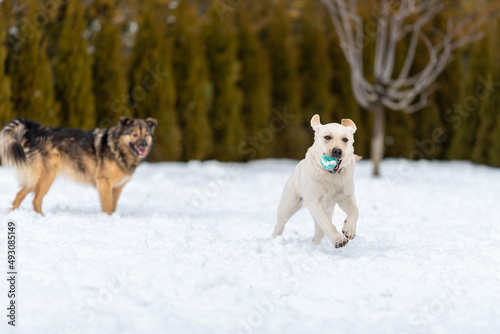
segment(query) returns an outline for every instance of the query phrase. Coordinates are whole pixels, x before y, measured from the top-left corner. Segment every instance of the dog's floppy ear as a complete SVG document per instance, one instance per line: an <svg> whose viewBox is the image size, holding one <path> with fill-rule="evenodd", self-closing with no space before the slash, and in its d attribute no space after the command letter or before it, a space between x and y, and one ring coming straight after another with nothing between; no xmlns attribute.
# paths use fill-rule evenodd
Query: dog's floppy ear
<svg viewBox="0 0 500 334"><path fill-rule="evenodd" d="M123 127L127 127L131 125L134 121L132 118L125 116L123 116L119 118L119 124Z"/></svg>
<svg viewBox="0 0 500 334"><path fill-rule="evenodd" d="M316 133L321 125L320 120L320 116L317 114L315 114L311 119L310 123L312 128L313 128Z"/></svg>
<svg viewBox="0 0 500 334"><path fill-rule="evenodd" d="M153 133L158 126L158 122L157 119L149 117L146 120L146 124L152 129Z"/></svg>
<svg viewBox="0 0 500 334"><path fill-rule="evenodd" d="M353 134L354 133L355 133L357 129L357 128L354 122L350 119L342 119L341 124L342 125L351 129Z"/></svg>

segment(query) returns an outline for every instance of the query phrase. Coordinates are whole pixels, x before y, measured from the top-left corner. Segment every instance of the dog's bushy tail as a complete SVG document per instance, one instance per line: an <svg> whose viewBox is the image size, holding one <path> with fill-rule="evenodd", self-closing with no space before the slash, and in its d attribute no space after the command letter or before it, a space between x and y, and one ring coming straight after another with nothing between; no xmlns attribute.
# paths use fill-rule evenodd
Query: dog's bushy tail
<svg viewBox="0 0 500 334"><path fill-rule="evenodd" d="M26 120L18 118L6 124L0 133L0 156L2 160L2 164L8 166L18 166L26 164L26 155L22 146L22 142L25 135L27 131Z"/></svg>

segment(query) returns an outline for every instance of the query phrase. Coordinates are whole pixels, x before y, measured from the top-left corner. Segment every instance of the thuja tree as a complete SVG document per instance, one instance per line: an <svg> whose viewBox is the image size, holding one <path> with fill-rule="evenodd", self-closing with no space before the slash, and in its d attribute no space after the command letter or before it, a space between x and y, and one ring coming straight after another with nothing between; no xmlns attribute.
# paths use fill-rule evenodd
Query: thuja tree
<svg viewBox="0 0 500 334"><path fill-rule="evenodd" d="M340 119L335 119L334 116L332 99L329 89L332 76L332 68L328 53L328 46L325 38L324 25L320 11L315 8L319 3L312 1L308 1L304 3L302 10L302 15L299 22L300 30L300 35L298 39L299 63L299 71L301 87L301 108L305 118L309 118L316 114L320 114L321 120L327 123L333 121L340 122Z"/></svg>
<svg viewBox="0 0 500 334"><path fill-rule="evenodd" d="M142 118L153 117L158 120L158 127L156 131L153 155L153 160L178 160L181 156L182 150L181 137L176 108L176 91L172 63L172 39L167 37L166 31L167 27L165 9L154 1L147 1L142 8L139 23L139 29L133 51L132 64L130 70L130 105L133 109L135 115Z"/></svg>
<svg viewBox="0 0 500 334"><path fill-rule="evenodd" d="M283 1L275 4L271 12L272 18L269 25L264 33L265 37L266 45L270 59L270 65L272 77L272 104L274 112L280 114L279 122L273 125L275 135L274 156L280 157L303 158L305 151L312 141L312 137L307 127L307 117L304 116L300 106L301 96L298 72L298 61L296 55L297 54L294 42L290 17Z"/></svg>
<svg viewBox="0 0 500 334"><path fill-rule="evenodd" d="M84 38L84 32L87 27L87 23L84 17L84 4L79 1L68 1L64 12L64 16L61 27L61 33L57 47L57 55L55 69L56 96L61 105L62 118L64 126L79 128L90 129L96 126L95 99L93 91L92 64L92 58L88 51L88 43Z"/></svg>
<svg viewBox="0 0 500 334"><path fill-rule="evenodd" d="M46 41L43 36L43 27L34 26L28 19L19 21L17 26L18 34L10 39L10 45L16 50L12 54L11 67L9 70L11 78L13 108L17 116L33 119L48 125L60 125L59 107L55 100L51 67L46 52ZM36 14L38 1L32 0L26 4L24 15L27 18L32 18Z"/></svg>
<svg viewBox="0 0 500 334"><path fill-rule="evenodd" d="M176 19L168 31L173 40L173 64L177 94L177 101L176 106L180 116L181 127L183 132L183 156L184 160L197 159L202 160L212 156L213 146L213 134L208 117L213 96L213 88L209 80L209 74L206 56L206 51L203 36L204 24L198 16L197 7L182 0L173 12Z"/></svg>
<svg viewBox="0 0 500 334"><path fill-rule="evenodd" d="M126 65L124 59L124 48L121 41L120 26L114 22L114 13L116 6L115 2L105 1L100 0L94 3L97 19L100 23L100 29L95 38L93 72L93 90L95 98L95 110L98 123L101 126L106 127L116 123L119 117L128 114L127 101L123 101L127 91Z"/></svg>
<svg viewBox="0 0 500 334"><path fill-rule="evenodd" d="M240 43L238 50L238 58L241 65L241 75L240 84L243 95L242 112L242 116L246 127L247 137L243 143L239 143L239 152L245 159L264 158L272 156L272 144L273 138L270 134L269 124L272 110L271 99L271 80L268 55L259 38L261 17L254 9L253 3L245 2L243 10L237 11L236 21L238 24L238 39Z"/></svg>
<svg viewBox="0 0 500 334"><path fill-rule="evenodd" d="M7 35L8 34L9 20L2 19L0 22L0 92L2 92L0 96L0 127L11 118L12 103L11 102L11 86L10 79L7 75L5 67L5 64L8 52ZM0 16L4 18L8 18L10 13L9 8L6 8L9 4L5 1L0 3Z"/></svg>
<svg viewBox="0 0 500 334"><path fill-rule="evenodd" d="M474 84L474 93L479 103L477 110L478 124L475 141L471 156L467 157L475 162L484 164L489 162L489 150L492 145L491 136L499 113L498 112L500 106L499 102L500 98L498 93L495 94L495 90L500 88L498 82L500 79L500 71L498 71L498 61L494 56L494 52L495 46L498 42L498 35L493 31L498 31L498 21L493 21L487 26L489 32L484 40L477 44L482 47L482 51L474 61L480 61L475 70L471 72L474 76L470 79Z"/></svg>
<svg viewBox="0 0 500 334"><path fill-rule="evenodd" d="M492 93L491 99L492 97L496 103L492 107L492 112L496 115L496 119L493 123L493 128L490 134L490 146L488 150L488 163L498 167L500 167L500 112L499 114L500 106L500 98L499 94ZM494 90L496 91L500 90L500 62L496 61L493 69L493 73L492 77ZM497 20L494 32L497 37L494 43L494 50L495 54L500 54L500 38L498 37L500 32L500 20Z"/></svg>
<svg viewBox="0 0 500 334"><path fill-rule="evenodd" d="M238 44L236 29L232 13L226 13L223 21L221 21L216 11L213 8L210 12L210 22L207 28L206 39L208 62L214 90L214 96L210 116L212 128L214 131L215 150L214 154L217 159L222 160L242 160L242 156L238 149L240 144L245 137L243 121L241 113L242 101L242 93L241 89L238 85L241 77L241 65L237 58Z"/></svg>

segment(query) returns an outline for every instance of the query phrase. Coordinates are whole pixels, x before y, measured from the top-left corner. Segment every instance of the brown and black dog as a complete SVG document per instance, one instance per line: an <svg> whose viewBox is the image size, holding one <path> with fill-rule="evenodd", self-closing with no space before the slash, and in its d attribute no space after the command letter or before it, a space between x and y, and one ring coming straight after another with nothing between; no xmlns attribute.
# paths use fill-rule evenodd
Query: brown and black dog
<svg viewBox="0 0 500 334"><path fill-rule="evenodd" d="M88 131L55 127L46 127L33 121L19 118L8 123L0 133L0 156L4 165L15 167L21 187L13 203L12 209L16 209L30 192L34 192L33 206L35 211L42 214L42 201L58 174L63 174L78 182L93 186L98 189L103 211L111 215L116 209L118 200L124 186L130 179L140 162L144 160L151 151L154 133L158 124L157 120L152 118L142 119L134 119L127 117L120 117L118 125L108 129L96 129Z"/></svg>

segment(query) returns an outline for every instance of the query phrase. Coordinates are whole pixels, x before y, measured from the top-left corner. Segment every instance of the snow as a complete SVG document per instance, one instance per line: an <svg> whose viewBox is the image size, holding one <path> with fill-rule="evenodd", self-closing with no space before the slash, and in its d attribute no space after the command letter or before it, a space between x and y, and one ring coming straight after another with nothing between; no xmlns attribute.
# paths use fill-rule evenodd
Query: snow
<svg viewBox="0 0 500 334"><path fill-rule="evenodd" d="M369 161L358 162L355 179L360 216L356 238L338 250L325 238L320 246L312 244L313 222L307 210L300 210L287 225L283 236L273 240L270 236L274 227L276 210L284 184L297 162L290 160L263 160L242 164L203 162L142 164L125 188L115 214L110 217L101 212L96 190L58 179L44 200L44 218L32 211L30 194L19 210L7 212L18 188L12 169L0 168L0 268L7 273L7 221L15 220L18 230L18 302L17 329L8 325L4 306L1 326L9 333L247 333L496 333L500 327L500 210L500 169L459 162L388 160L382 164L383 178L371 178ZM0 281L1 304L7 305L7 281ZM333 220L339 229L345 215L338 209Z"/></svg>

